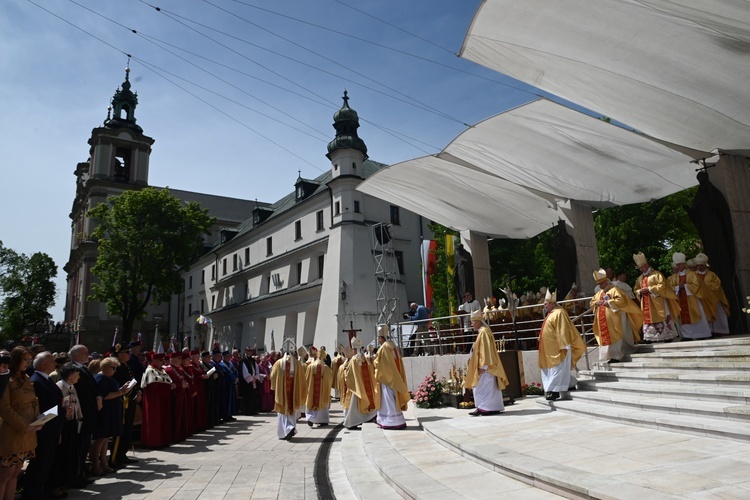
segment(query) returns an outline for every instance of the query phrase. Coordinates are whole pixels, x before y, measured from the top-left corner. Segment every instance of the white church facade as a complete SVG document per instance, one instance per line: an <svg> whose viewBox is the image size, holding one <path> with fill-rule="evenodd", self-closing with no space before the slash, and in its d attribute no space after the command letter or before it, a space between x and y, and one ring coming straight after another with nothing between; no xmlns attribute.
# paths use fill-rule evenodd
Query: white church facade
<svg viewBox="0 0 750 500"><path fill-rule="evenodd" d="M335 137L327 147L332 169L314 179L297 178L291 193L273 204L173 189L169 191L181 200L198 202L218 219L206 241L206 252L183 274L185 291L168 304L150 305L146 317L136 325L149 349L154 344L157 327L163 342L173 336L181 347L208 348L215 342L224 348L251 346L260 349L280 348L286 338L296 345L324 345L331 351L349 339L344 330L356 329L367 343L375 337L376 323L391 313L397 317L408 308L408 301L422 301L420 249L422 239L430 239L427 219L357 191L356 187L371 174L387 166L367 159L367 148L356 132L360 122L345 93L343 107L334 114ZM98 204L125 191L148 186L149 156L154 142L134 120L138 94L132 93L128 74L112 100L112 110L102 126L92 129L88 161L76 165L77 190L72 209L70 258L64 268L68 278L65 321L81 331L81 340L98 349L107 349L121 318L109 315L103 303L88 300L95 277L91 272L97 257L96 243L86 238L93 226L86 213Z"/></svg>

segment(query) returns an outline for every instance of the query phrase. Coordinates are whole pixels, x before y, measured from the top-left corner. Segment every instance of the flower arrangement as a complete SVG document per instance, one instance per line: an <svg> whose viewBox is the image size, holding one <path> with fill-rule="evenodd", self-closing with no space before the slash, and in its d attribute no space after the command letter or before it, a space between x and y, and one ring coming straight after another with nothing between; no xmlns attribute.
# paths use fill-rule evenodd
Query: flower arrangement
<svg viewBox="0 0 750 500"><path fill-rule="evenodd" d="M522 391L524 396L535 395L543 395L544 391L541 383L533 383L531 384L524 384L522 387Z"/></svg>
<svg viewBox="0 0 750 500"><path fill-rule="evenodd" d="M441 406L443 389L442 384L438 379L436 373L432 372L431 374L427 375L414 395L414 400L416 405L421 408L435 408Z"/></svg>

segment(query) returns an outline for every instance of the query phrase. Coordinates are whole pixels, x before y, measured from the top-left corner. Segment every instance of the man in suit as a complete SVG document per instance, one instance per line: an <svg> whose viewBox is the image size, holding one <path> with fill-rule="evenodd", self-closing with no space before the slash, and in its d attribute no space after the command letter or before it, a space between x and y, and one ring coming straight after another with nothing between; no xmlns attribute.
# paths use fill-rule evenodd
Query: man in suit
<svg viewBox="0 0 750 500"><path fill-rule="evenodd" d="M58 486L47 483L65 421L65 411L62 407L63 394L59 387L50 379L49 374L55 370L56 366L54 357L48 350L37 354L33 363L35 371L31 378L39 404L39 409L41 413L57 407L57 417L47 422L37 433L37 446L34 458L30 461L24 477L22 499L36 499L43 498L45 491L53 498L64 498L68 496Z"/></svg>
<svg viewBox="0 0 750 500"><path fill-rule="evenodd" d="M75 385L81 407L83 418L80 434L80 445L75 458L77 465L77 472L76 477L72 482L71 487L83 487L92 482L86 478L84 464L91 442L92 437L98 427L98 413L102 406L102 399L98 391L96 381L86 366L89 356L89 349L84 345L79 344L72 347L69 352L70 359L82 371L79 380Z"/></svg>

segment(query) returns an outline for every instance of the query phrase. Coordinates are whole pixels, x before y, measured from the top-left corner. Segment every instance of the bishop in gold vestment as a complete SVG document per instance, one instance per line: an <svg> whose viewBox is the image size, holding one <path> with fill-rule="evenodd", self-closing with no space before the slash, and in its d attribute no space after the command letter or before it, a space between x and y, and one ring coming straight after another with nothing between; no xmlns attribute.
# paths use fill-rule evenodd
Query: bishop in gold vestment
<svg viewBox="0 0 750 500"><path fill-rule="evenodd" d="M277 414L277 436L281 439L290 440L296 433L296 423L301 408L305 403L306 392L304 372L305 368L294 355L288 353L274 363L271 372L271 382L274 392L275 401L274 410Z"/></svg>
<svg viewBox="0 0 750 500"><path fill-rule="evenodd" d="M470 319L472 327L478 331L477 337L471 349L471 356L468 362L467 373L465 379L465 388L473 390L474 399L476 408L470 415L475 416L481 416L497 414L504 411L502 391L509 383L494 342L494 334L483 320L482 311L476 311L471 314Z"/></svg>
<svg viewBox="0 0 750 500"><path fill-rule="evenodd" d="M378 332L380 345L374 363L374 374L376 382L376 398L380 398L381 406L377 413L377 425L384 429L399 429L407 427L402 411L406 410L410 397L406 381L404 365L398 349L392 341L388 339L389 330L387 325L382 325Z"/></svg>
<svg viewBox="0 0 750 500"><path fill-rule="evenodd" d="M619 361L626 355L635 351L635 344L641 339L639 334L643 321L643 314L639 307L620 289L609 280L604 269L594 270L594 278L599 286L599 290L591 300L590 305L594 313L594 319L593 330L599 346L599 359L604 362Z"/></svg>

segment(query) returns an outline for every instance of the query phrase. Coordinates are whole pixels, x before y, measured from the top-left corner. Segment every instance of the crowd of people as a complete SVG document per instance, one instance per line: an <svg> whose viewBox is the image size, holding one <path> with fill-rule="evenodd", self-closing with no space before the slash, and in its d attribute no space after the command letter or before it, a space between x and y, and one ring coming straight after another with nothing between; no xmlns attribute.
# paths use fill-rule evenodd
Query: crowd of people
<svg viewBox="0 0 750 500"><path fill-rule="evenodd" d="M30 348L18 346L9 351L0 351L0 500L12 500L20 486L22 499L66 498L68 489L85 487L97 478L138 462L127 454L137 442L142 447L158 448L181 442L193 434L221 424L234 421L237 414L251 415L274 410L274 397L270 379L271 369L279 353L258 354L254 349L247 348L241 357L239 349L221 352L216 346L211 352L193 350L165 353L142 352L139 341L125 345L117 344L104 356L89 352L85 345L75 345L66 353L51 353L38 344Z"/></svg>

